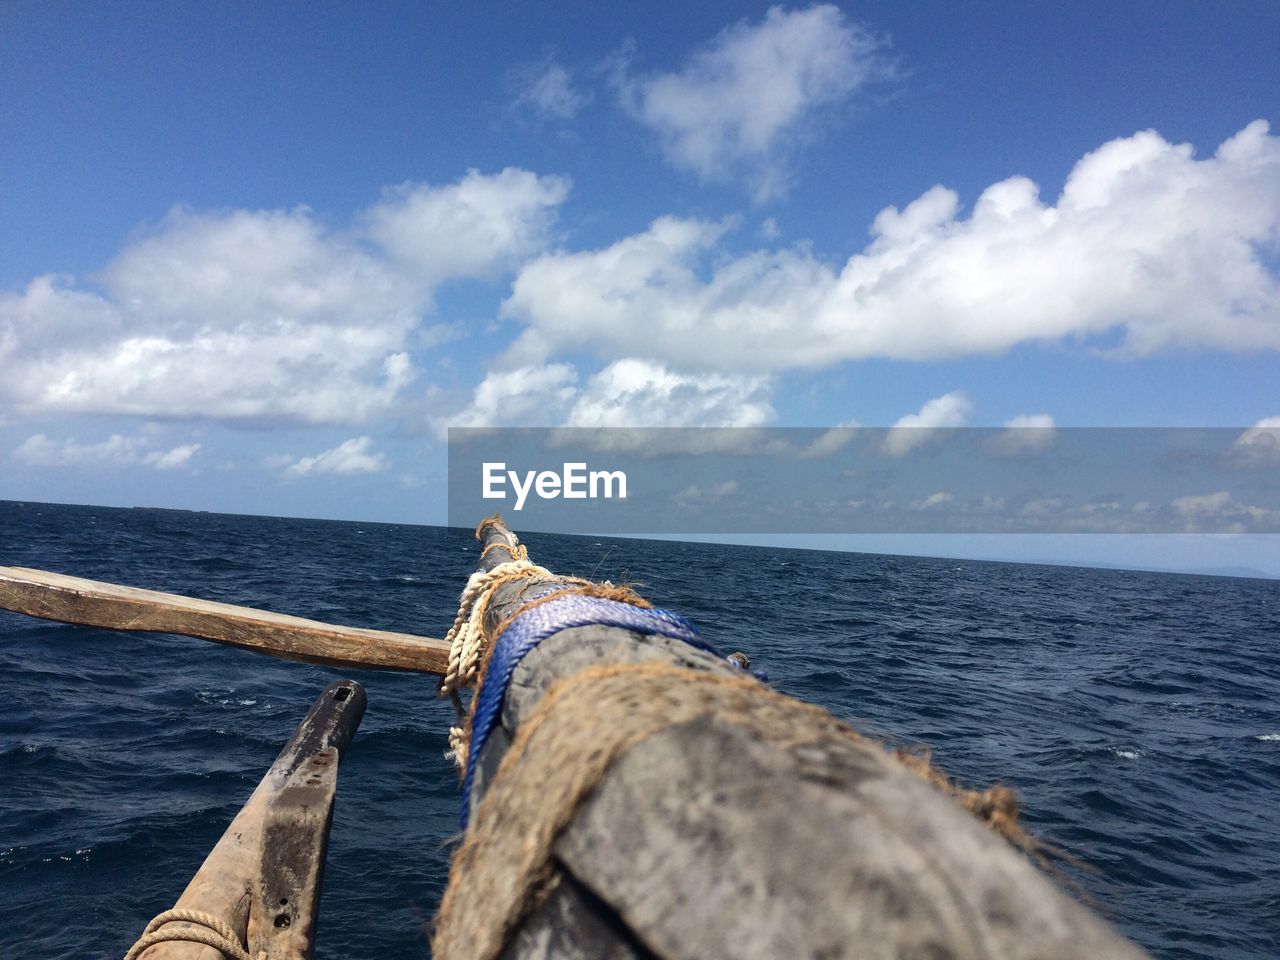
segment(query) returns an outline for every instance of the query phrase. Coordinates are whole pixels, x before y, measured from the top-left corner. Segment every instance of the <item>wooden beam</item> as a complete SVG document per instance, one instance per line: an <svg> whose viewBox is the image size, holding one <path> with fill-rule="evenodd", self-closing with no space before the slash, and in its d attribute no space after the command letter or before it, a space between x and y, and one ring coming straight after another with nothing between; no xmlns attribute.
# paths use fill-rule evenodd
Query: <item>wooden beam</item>
<svg viewBox="0 0 1280 960"><path fill-rule="evenodd" d="M727 716L711 713L659 731L628 750L591 791L553 844L551 896L536 900L501 950L501 960L543 960L552 953L575 960L592 956L657 958L661 960L772 960L779 957L869 958L946 957L955 960L1139 960L1148 956L1038 871L1022 854L872 742L839 736L791 745L764 740ZM662 662L696 673L739 674L725 662L677 641L599 625L566 629L546 639L523 659L511 679L500 721L479 757L472 799L471 829L485 821L481 802L505 753L548 688L587 667ZM485 612L490 629L508 618L526 598L526 581L503 585ZM482 544L516 541L498 520L478 532ZM591 892L589 897L556 896L559 890ZM582 750L591 750L592 730L585 729Z"/></svg>
<svg viewBox="0 0 1280 960"><path fill-rule="evenodd" d="M442 675L448 666L448 647L442 640L402 633L342 626L251 608L102 582L28 568L0 567L0 608L35 617L109 629L179 634L253 650L286 659L349 668L395 669Z"/></svg>
<svg viewBox="0 0 1280 960"><path fill-rule="evenodd" d="M331 683L315 701L267 773L178 899L174 908L211 914L233 929L241 944L253 943L252 957L264 950L275 960L304 960L314 955L314 935L326 842L339 762L356 733L368 701L360 684L345 680ZM182 940L157 943L143 950L137 960L225 960L224 955L212 947ZM183 921L173 920L158 928L184 928Z"/></svg>

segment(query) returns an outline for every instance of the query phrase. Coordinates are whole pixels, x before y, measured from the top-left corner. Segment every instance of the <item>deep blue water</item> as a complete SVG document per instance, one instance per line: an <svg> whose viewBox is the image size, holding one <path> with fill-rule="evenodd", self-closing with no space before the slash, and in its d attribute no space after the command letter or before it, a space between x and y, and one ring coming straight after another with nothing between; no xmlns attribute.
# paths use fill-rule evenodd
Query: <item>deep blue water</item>
<svg viewBox="0 0 1280 960"><path fill-rule="evenodd" d="M1097 870L1076 875L1125 932L1162 957L1275 957L1280 948L1280 586L1270 581L723 546L530 535L533 558L563 573L639 580L646 596L691 616L714 643L747 651L783 691L821 704L866 731L929 745L948 772L973 785L1003 779L1020 789L1028 826ZM70 627L0 612L0 957L119 957L153 915L171 905L320 690L339 673L188 639ZM443 635L477 551L468 533L434 528L0 502L0 564L31 566L357 625ZM369 711L342 768L319 931L320 957L424 958L426 923L440 899L457 818L457 779L443 755L450 714L427 677L353 671L369 692Z"/></svg>

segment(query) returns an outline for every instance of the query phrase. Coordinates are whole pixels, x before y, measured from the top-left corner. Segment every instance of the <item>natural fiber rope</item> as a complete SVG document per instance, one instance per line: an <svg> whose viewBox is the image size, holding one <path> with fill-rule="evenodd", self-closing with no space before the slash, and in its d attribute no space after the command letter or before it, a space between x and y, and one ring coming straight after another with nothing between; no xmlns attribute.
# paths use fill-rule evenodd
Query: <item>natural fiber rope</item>
<svg viewBox="0 0 1280 960"><path fill-rule="evenodd" d="M161 913L148 924L142 935L125 955L124 960L135 960L149 947L161 942L190 942L212 947L233 960L251 960L247 950L240 944L239 935L222 919L206 912L182 908L174 908ZM190 926L161 929L165 925L176 922L186 923ZM259 960L265 957L265 953L260 953Z"/></svg>
<svg viewBox="0 0 1280 960"><path fill-rule="evenodd" d="M588 668L554 684L522 724L478 808L475 820L454 858L433 941L433 955L458 960L492 960L500 954L508 938L552 876L551 849L556 837L573 819L580 805L619 757L641 741L669 727L707 716L745 728L778 750L814 743L872 743L819 707L786 697L743 675L725 675L647 663ZM986 818L994 828L1023 848L1034 845L1016 826L1011 809L999 802L999 816ZM938 779L909 764L907 768L940 787ZM991 812L965 802L961 803L980 815ZM959 789L943 778L948 793L956 794ZM584 725L592 728L590 737L583 737Z"/></svg>
<svg viewBox="0 0 1280 960"><path fill-rule="evenodd" d="M506 583L521 580L551 580L572 584L589 585L591 581L559 576L530 561L525 545L496 542L484 547L481 557L497 547L504 550L513 558L488 570L473 572L461 595L458 610L453 623L445 638L450 647L446 673L439 686L438 695L442 698L451 698L459 715L458 720L449 730L449 756L454 759L460 770L465 768L468 750L468 725L462 712L459 691L475 685L480 675L489 638L484 625L486 612L497 590ZM481 523L478 533L494 518Z"/></svg>

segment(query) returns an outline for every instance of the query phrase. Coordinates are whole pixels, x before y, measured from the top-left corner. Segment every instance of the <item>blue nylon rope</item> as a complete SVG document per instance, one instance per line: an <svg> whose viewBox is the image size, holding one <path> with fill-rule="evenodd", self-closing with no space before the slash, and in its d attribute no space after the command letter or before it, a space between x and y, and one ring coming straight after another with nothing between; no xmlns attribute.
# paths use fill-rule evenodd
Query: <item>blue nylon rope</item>
<svg viewBox="0 0 1280 960"><path fill-rule="evenodd" d="M641 633L674 638L719 657L719 651L701 636L691 622L676 613L659 609L645 609L623 602L579 594L571 594L544 603L522 614L507 627L495 644L485 678L476 700L462 796L461 825L466 829L476 763L494 727L498 722L511 678L520 661L544 639L565 629L595 625L624 628Z"/></svg>

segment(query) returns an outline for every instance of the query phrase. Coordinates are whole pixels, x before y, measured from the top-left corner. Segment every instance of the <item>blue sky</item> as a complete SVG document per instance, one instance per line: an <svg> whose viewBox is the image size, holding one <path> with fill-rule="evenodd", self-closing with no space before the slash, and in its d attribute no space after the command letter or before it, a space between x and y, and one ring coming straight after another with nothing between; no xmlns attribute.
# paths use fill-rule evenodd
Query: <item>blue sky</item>
<svg viewBox="0 0 1280 960"><path fill-rule="evenodd" d="M543 5L10 3L0 6L0 497L433 523L444 521L444 429L449 425L893 425L911 415L941 425L1001 426L1019 416L1051 417L1056 426L1280 426L1280 146L1273 131L1280 77L1280 10L1274 3L864 4L774 7L758 4ZM1270 540L1188 553L1184 566L1280 565Z"/></svg>

